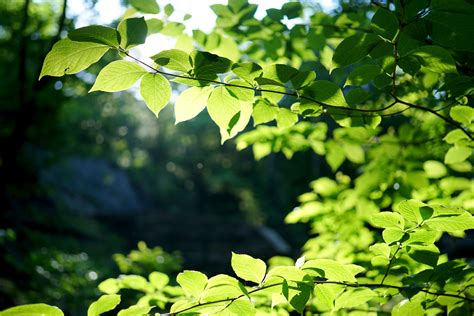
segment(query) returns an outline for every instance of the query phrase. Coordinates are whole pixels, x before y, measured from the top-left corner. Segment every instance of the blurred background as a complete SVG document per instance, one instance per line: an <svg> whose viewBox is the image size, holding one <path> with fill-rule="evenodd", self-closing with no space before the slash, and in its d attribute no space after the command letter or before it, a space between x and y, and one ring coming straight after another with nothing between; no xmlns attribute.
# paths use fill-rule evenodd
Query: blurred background
<svg viewBox="0 0 474 316"><path fill-rule="evenodd" d="M57 305L69 315L82 315L87 305L98 297L97 284L104 279L123 273L147 274L155 270L173 274L184 268L198 269L211 275L229 271L231 251L246 253L266 259L276 255L296 256L306 236L305 228L297 225L285 226L282 219L297 204L296 197L306 191L311 179L331 173L320 157L306 153L297 153L290 162L280 155L274 155L257 162L250 151L237 152L233 140L220 145L218 129L204 112L192 121L175 126L172 106L168 106L157 120L133 91L118 93L87 93L101 67L115 56L106 55L103 61L75 76L37 80L43 59L54 43L75 27L91 24L115 24L126 6L126 1L100 0L0 0L0 257L0 309L19 304L41 302ZM190 22L210 29L213 19L207 5L224 1L202 1L202 8L209 11L198 11ZM279 8L283 1L259 1L263 11L271 5ZM179 8L188 1L173 1L179 15Z"/></svg>

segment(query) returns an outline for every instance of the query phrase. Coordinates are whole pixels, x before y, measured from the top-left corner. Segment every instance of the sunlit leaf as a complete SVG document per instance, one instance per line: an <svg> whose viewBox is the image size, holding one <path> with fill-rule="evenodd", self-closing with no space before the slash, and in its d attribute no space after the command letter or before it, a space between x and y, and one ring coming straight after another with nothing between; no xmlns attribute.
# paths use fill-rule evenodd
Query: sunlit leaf
<svg viewBox="0 0 474 316"><path fill-rule="evenodd" d="M119 60L111 63L104 67L99 74L93 86L89 92L98 91L115 92L129 89L131 87L144 75L147 73L143 68L135 63L129 61L123 60Z"/></svg>

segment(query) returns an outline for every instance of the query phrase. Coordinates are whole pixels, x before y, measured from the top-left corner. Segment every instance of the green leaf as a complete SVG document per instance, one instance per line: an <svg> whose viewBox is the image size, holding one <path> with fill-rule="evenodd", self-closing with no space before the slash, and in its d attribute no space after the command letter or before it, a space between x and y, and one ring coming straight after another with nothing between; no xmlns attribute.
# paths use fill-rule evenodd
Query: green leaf
<svg viewBox="0 0 474 316"><path fill-rule="evenodd" d="M469 158L472 153L472 149L470 147L460 146L452 146L447 152L444 159L444 163L447 164L454 164L462 162Z"/></svg>
<svg viewBox="0 0 474 316"><path fill-rule="evenodd" d="M372 215L372 216L370 221L371 225L376 227L383 228L395 227L396 228L403 229L404 227L405 222L403 218L400 214L392 212L383 212Z"/></svg>
<svg viewBox="0 0 474 316"><path fill-rule="evenodd" d="M171 87L167 79L160 74L154 73L146 73L143 77L140 84L140 93L144 100L148 108L158 117L159 112L166 106L171 97Z"/></svg>
<svg viewBox="0 0 474 316"><path fill-rule="evenodd" d="M279 109L277 106L273 105L266 100L264 99L258 99L255 103L253 109L252 115L254 124L254 126L265 123L269 122L275 119L279 111Z"/></svg>
<svg viewBox="0 0 474 316"><path fill-rule="evenodd" d="M208 101L210 95L213 89L210 85L205 87L192 87L182 92L177 98L175 102L175 114L176 120L175 124L189 120L195 117L206 108Z"/></svg>
<svg viewBox="0 0 474 316"><path fill-rule="evenodd" d="M191 52L191 58L192 60L194 73L198 77L202 75L213 75L225 73L230 71L232 63L229 59L213 54L206 52L196 51Z"/></svg>
<svg viewBox="0 0 474 316"><path fill-rule="evenodd" d="M150 274L148 278L151 284L158 290L160 290L164 288L169 282L169 276L164 273L156 271L155 271L151 273Z"/></svg>
<svg viewBox="0 0 474 316"><path fill-rule="evenodd" d="M177 281L182 288L186 295L192 297L199 297L202 292L203 292L208 280L207 276L200 272L190 270L186 270L185 272L179 273L177 277Z"/></svg>
<svg viewBox="0 0 474 316"><path fill-rule="evenodd" d="M109 47L103 44L84 42L75 42L68 39L62 39L54 45L51 51L47 55L44 61L39 80L44 76L51 76L60 77L69 74L75 74L95 63L109 50Z"/></svg>
<svg viewBox="0 0 474 316"><path fill-rule="evenodd" d="M440 231L451 232L457 232L464 231L470 229L474 229L474 218L470 213L466 212L461 215L453 216L441 216L429 219L425 222L428 227L434 230Z"/></svg>
<svg viewBox="0 0 474 316"><path fill-rule="evenodd" d="M358 85L358 86L367 84L368 83L376 77L381 71L380 66L376 65L368 64L370 65L363 65L358 67L352 71L349 75L345 85Z"/></svg>
<svg viewBox="0 0 474 316"><path fill-rule="evenodd" d="M447 50L439 46L431 45L419 47L409 54L421 57L422 61L422 65L429 70L438 73L457 73L455 62L453 58Z"/></svg>
<svg viewBox="0 0 474 316"><path fill-rule="evenodd" d="M211 118L219 127L221 135L221 141L223 142L236 134L233 128L237 125L239 130L245 122L245 119L250 119L252 108L252 103L241 101L233 97L226 88L221 86L214 89L209 96L207 108ZM240 124L238 124L233 120L241 110L246 110L242 112L246 115L239 114L239 118ZM231 122L234 122L233 126L231 126Z"/></svg>
<svg viewBox="0 0 474 316"><path fill-rule="evenodd" d="M120 295L114 294L110 294L108 295L103 295L96 301L92 303L88 309L87 316L98 316L103 313L112 310L119 304L121 299Z"/></svg>
<svg viewBox="0 0 474 316"><path fill-rule="evenodd" d="M253 103L254 98L254 94L255 92L252 86L247 83L246 81L240 80L232 80L227 83L230 85L226 85L226 88L232 96L239 100L244 101L252 101ZM244 88L244 87L248 87L249 88Z"/></svg>
<svg viewBox="0 0 474 316"><path fill-rule="evenodd" d="M284 3L281 9L282 14L286 16L287 16L288 19L293 19L299 17L302 13L302 8L303 10L301 3L297 2L287 2L289 3Z"/></svg>
<svg viewBox="0 0 474 316"><path fill-rule="evenodd" d="M168 50L165 50L149 58L154 60L157 64L170 69L185 72L189 71L192 67L190 60L190 55L183 51L176 49L172 49Z"/></svg>
<svg viewBox="0 0 474 316"><path fill-rule="evenodd" d="M295 76L291 78L291 82L293 86L293 88L297 90L305 87L311 84L316 78L316 73L313 71L299 71Z"/></svg>
<svg viewBox="0 0 474 316"><path fill-rule="evenodd" d="M147 24L142 16L138 18L129 18L121 21L117 28L121 38L120 45L122 48L127 50L141 44L145 43L146 38L148 34Z"/></svg>
<svg viewBox="0 0 474 316"><path fill-rule="evenodd" d="M424 162L423 167L426 173L428 178L433 178L435 179L443 177L447 174L447 170L444 164L440 162L433 160L429 160Z"/></svg>
<svg viewBox="0 0 474 316"><path fill-rule="evenodd" d="M385 258L389 258L391 252L390 247L388 244L382 243L377 243L375 244L370 246L369 249L372 253L378 256L382 256Z"/></svg>
<svg viewBox="0 0 474 316"><path fill-rule="evenodd" d="M328 259L316 259L314 260L309 260L304 264L302 269L309 274L318 276L334 281L344 281L357 282L353 274L349 268L336 261Z"/></svg>
<svg viewBox="0 0 474 316"><path fill-rule="evenodd" d="M160 11L160 9L156 1L157 0L130 0L129 4L139 11L143 13L158 14Z"/></svg>
<svg viewBox="0 0 474 316"><path fill-rule="evenodd" d="M419 301L411 301L407 299L405 299L401 301L401 302L394 306L394 307L391 314L393 316L418 316L425 315L425 311Z"/></svg>
<svg viewBox="0 0 474 316"><path fill-rule="evenodd" d="M0 316L64 316L63 312L57 307L44 304L32 304L16 306L2 311L0 311Z"/></svg>
<svg viewBox="0 0 474 316"><path fill-rule="evenodd" d="M171 16L174 11L174 8L170 3L166 5L165 4L164 11L167 16Z"/></svg>
<svg viewBox="0 0 474 316"><path fill-rule="evenodd" d="M231 262L232 269L233 269L237 276L244 280L253 282L259 284L261 283L265 276L266 270L266 264L262 260L254 258L248 255L242 254L237 254L233 252Z"/></svg>
<svg viewBox="0 0 474 316"><path fill-rule="evenodd" d="M90 42L102 44L117 48L119 44L118 40L119 36L118 32L114 29L109 27L97 25L88 26L76 29L68 33L68 36L71 40L81 42Z"/></svg>
<svg viewBox="0 0 474 316"><path fill-rule="evenodd" d="M466 106L456 106L450 109L450 116L456 121L466 125L470 124L473 121L474 117L474 110L472 107Z"/></svg>
<svg viewBox="0 0 474 316"><path fill-rule="evenodd" d="M298 119L298 118L297 114L293 113L289 110L285 108L280 108L278 112L276 117L277 125L279 129L285 129L290 127L297 123Z"/></svg>
<svg viewBox="0 0 474 316"><path fill-rule="evenodd" d="M93 86L89 92L98 91L115 92L129 89L131 87L144 75L147 73L142 67L132 62L124 60L119 60L111 63L104 67L100 72Z"/></svg>
<svg viewBox="0 0 474 316"><path fill-rule="evenodd" d="M232 302L226 309L234 315L245 315L252 316L256 314L256 311L254 306L250 300L246 297L243 297L233 301Z"/></svg>
<svg viewBox="0 0 474 316"><path fill-rule="evenodd" d="M394 210L402 215L404 219L413 222L417 223L421 223L422 219L422 217L420 211L420 207L426 206L425 205L425 204L419 201L415 200L411 199L413 200L406 200L401 202L396 206Z"/></svg>
<svg viewBox="0 0 474 316"><path fill-rule="evenodd" d="M365 288L356 289L349 289L336 298L335 303L335 311L344 308L352 308L364 304L371 299L379 295L372 290Z"/></svg>
<svg viewBox="0 0 474 316"><path fill-rule="evenodd" d="M455 129L448 133L443 139L444 140L449 144L456 144L463 141L464 139L468 139L468 136L460 129Z"/></svg>
<svg viewBox="0 0 474 316"><path fill-rule="evenodd" d="M328 141L326 144L327 149L326 160L329 165L330 166L332 171L336 171L342 164L345 161L346 157L344 151L341 150L339 145L336 142L332 141Z"/></svg>
<svg viewBox="0 0 474 316"><path fill-rule="evenodd" d="M383 38L391 42L395 40L399 30L399 23L396 15L390 11L384 8L379 8L376 12L372 18L371 23L371 28L379 35Z"/></svg>
<svg viewBox="0 0 474 316"><path fill-rule="evenodd" d="M367 56L371 50L380 40L377 35L372 34L368 33L358 33L358 34L345 38L337 47L334 53L332 61L333 61L333 68L342 67L354 63Z"/></svg>
<svg viewBox="0 0 474 316"><path fill-rule="evenodd" d="M288 281L284 281L282 287L282 294L284 295L288 302L297 312L302 314L305 307L310 297L312 291L312 287L307 283Z"/></svg>
<svg viewBox="0 0 474 316"><path fill-rule="evenodd" d="M115 294L119 292L122 287L121 286L121 282L116 279L110 278L103 281L98 285L98 289L102 292L108 294Z"/></svg>
<svg viewBox="0 0 474 316"><path fill-rule="evenodd" d="M436 267L440 253L438 248L434 245L411 245L407 247L407 253L409 257L418 262L426 264L432 267Z"/></svg>
<svg viewBox="0 0 474 316"><path fill-rule="evenodd" d="M263 70L258 64L251 62L245 62L241 63L237 63L232 66L232 72L236 75L245 80L249 82L253 82L255 78L260 76L262 74Z"/></svg>
<svg viewBox="0 0 474 316"><path fill-rule="evenodd" d="M343 149L348 160L354 163L360 164L364 163L365 159L365 153L361 145L356 144L352 143L344 142L343 145Z"/></svg>
<svg viewBox="0 0 474 316"><path fill-rule="evenodd" d="M308 93L310 97L315 100L327 105L335 106L340 107L346 107L348 106L343 94L339 86L334 83L330 81L324 80L319 80L314 82L306 89L305 88L305 93Z"/></svg>
<svg viewBox="0 0 474 316"><path fill-rule="evenodd" d="M383 240L388 244L398 241L405 235L405 232L402 230L398 228L390 227L391 228L386 228L382 233Z"/></svg>
<svg viewBox="0 0 474 316"><path fill-rule="evenodd" d="M183 34L183 32L185 29L185 25L181 23L177 22L167 22L169 23L165 24L161 31L161 34L168 36L177 36Z"/></svg>
<svg viewBox="0 0 474 316"><path fill-rule="evenodd" d="M124 309L118 312L117 316L147 316L149 312L152 308L151 306L143 306L136 305L132 306L128 307L130 308Z"/></svg>
<svg viewBox="0 0 474 316"><path fill-rule="evenodd" d="M282 64L274 64L264 68L262 74L263 78L269 79L274 81L280 84L283 84L287 82L298 74L298 71L294 68L290 66Z"/></svg>
<svg viewBox="0 0 474 316"><path fill-rule="evenodd" d="M148 19L145 21L147 25L148 35L159 33L162 29L163 27L163 23L160 19L154 18L150 18L152 19Z"/></svg>
<svg viewBox="0 0 474 316"><path fill-rule="evenodd" d="M122 288L132 289L135 290L145 292L149 289L149 285L147 281L143 276L137 275L125 275L120 278L122 284Z"/></svg>

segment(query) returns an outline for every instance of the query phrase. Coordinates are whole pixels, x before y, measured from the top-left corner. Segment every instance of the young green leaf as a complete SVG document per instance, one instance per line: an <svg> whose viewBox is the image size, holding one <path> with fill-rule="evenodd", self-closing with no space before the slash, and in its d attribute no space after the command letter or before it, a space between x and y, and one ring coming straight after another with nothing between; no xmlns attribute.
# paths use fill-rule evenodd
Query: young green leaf
<svg viewBox="0 0 474 316"><path fill-rule="evenodd" d="M263 281L266 271L266 264L262 260L254 258L248 255L232 253L231 265L233 269L237 276L244 280L253 282L259 284Z"/></svg>
<svg viewBox="0 0 474 316"><path fill-rule="evenodd" d="M432 45L428 45L417 48L409 54L421 57L422 61L422 65L431 71L438 73L457 73L455 62L453 58L449 52L445 49L439 46Z"/></svg>
<svg viewBox="0 0 474 316"><path fill-rule="evenodd" d="M62 39L54 45L51 51L47 55L44 61L39 80L44 76L52 76L59 77L68 74L75 74L87 68L99 60L110 48L104 44L85 42L75 42L69 39Z"/></svg>
<svg viewBox="0 0 474 316"><path fill-rule="evenodd" d="M102 292L106 294L115 294L119 292L121 288L122 288L121 283L119 280L112 278L110 278L103 281L98 285L98 289Z"/></svg>
<svg viewBox="0 0 474 316"><path fill-rule="evenodd" d="M430 228L434 230L440 231L451 232L460 232L471 229L474 229L474 217L470 213L466 212L461 215L453 216L441 216L428 219L425 223Z"/></svg>
<svg viewBox="0 0 474 316"><path fill-rule="evenodd" d="M158 117L159 112L166 106L171 97L171 87L167 79L160 74L154 73L146 73L143 77L140 84L140 93L144 100L148 108Z"/></svg>
<svg viewBox="0 0 474 316"><path fill-rule="evenodd" d="M149 312L152 308L151 306L145 306L133 305L126 309L124 309L118 312L117 316L147 316Z"/></svg>
<svg viewBox="0 0 474 316"><path fill-rule="evenodd" d="M338 85L330 81L324 80L319 80L312 83L309 87L305 89L305 92L315 100L320 102L324 104L341 107L348 107L347 103L341 90Z"/></svg>
<svg viewBox="0 0 474 316"><path fill-rule="evenodd" d="M130 0L130 5L139 11L143 13L158 14L160 11L160 9L156 1L157 0Z"/></svg>
<svg viewBox="0 0 474 316"><path fill-rule="evenodd" d="M454 164L459 163L464 161L471 156L473 150L469 147L463 146L453 146L447 151L444 159L444 163L447 164Z"/></svg>
<svg viewBox="0 0 474 316"><path fill-rule="evenodd" d="M376 77L381 71L380 66L376 65L368 64L370 65L363 65L358 67L351 72L348 77L345 85L358 85L358 86L367 84L368 83Z"/></svg>
<svg viewBox="0 0 474 316"><path fill-rule="evenodd" d="M384 229L384 231L382 233L383 240L388 244L392 244L392 243L400 240L405 234L405 232L399 228L391 227Z"/></svg>
<svg viewBox="0 0 474 316"><path fill-rule="evenodd" d="M239 63L235 64L232 66L232 70L234 73L236 75L250 83L253 82L255 78L260 76L262 74L263 70L258 64L251 62L245 62L243 63Z"/></svg>
<svg viewBox="0 0 474 316"><path fill-rule="evenodd" d="M192 87L182 92L177 98L175 102L175 117L176 119L175 124L189 120L195 117L206 108L210 94L214 88L210 86L204 87Z"/></svg>
<svg viewBox="0 0 474 316"><path fill-rule="evenodd" d="M425 205L425 204L419 201L415 200L411 199L413 200L406 200L399 203L394 209L394 210L402 215L404 219L413 222L417 223L421 223L422 219L422 217L420 211L420 207L426 206Z"/></svg>
<svg viewBox="0 0 474 316"><path fill-rule="evenodd" d="M428 160L423 163L423 168L428 178L433 178L435 179L440 178L446 175L447 174L447 170L444 164L438 161L432 160Z"/></svg>
<svg viewBox="0 0 474 316"><path fill-rule="evenodd" d="M234 128L238 125L238 129L242 128L242 125L247 123L250 118L252 109L252 103L241 101L233 97L225 87L216 87L211 93L209 97L207 106L208 112L211 118L219 127L221 135L221 141L223 142L236 134ZM240 122L240 124L236 123Z"/></svg>
<svg viewBox="0 0 474 316"><path fill-rule="evenodd" d="M309 284L301 282L284 281L282 287L282 293L289 303L297 312L302 314L305 307L311 295L312 288Z"/></svg>
<svg viewBox="0 0 474 316"><path fill-rule="evenodd" d="M115 92L129 89L132 86L144 75L147 73L142 67L132 62L124 60L118 60L120 61L115 61L109 64L101 70L93 86L89 92L98 91Z"/></svg>
<svg viewBox="0 0 474 316"><path fill-rule="evenodd" d="M120 303L121 299L120 295L114 294L110 294L108 295L103 295L96 301L91 304L88 309L87 316L98 316L103 313L112 310Z"/></svg>
<svg viewBox="0 0 474 316"><path fill-rule="evenodd" d="M252 101L253 103L254 97L254 92L253 88L250 84L245 81L241 80L232 80L228 82L229 86L226 86L227 89L232 96L239 100L244 101ZM243 87L248 87L246 88Z"/></svg>
<svg viewBox="0 0 474 316"><path fill-rule="evenodd" d="M289 109L285 108L280 108L278 112L276 117L277 125L279 129L285 129L290 127L297 123L298 119L298 115L294 113L292 113Z"/></svg>
<svg viewBox="0 0 474 316"><path fill-rule="evenodd" d="M177 277L177 281L182 288L186 295L192 297L199 297L202 292L206 286L208 280L207 276L200 272L190 270L186 270L185 272L179 273Z"/></svg>
<svg viewBox="0 0 474 316"><path fill-rule="evenodd" d="M377 293L367 288L349 289L336 298L335 303L335 311L343 308L353 308L366 303L368 301L377 296Z"/></svg>
<svg viewBox="0 0 474 316"><path fill-rule="evenodd" d="M192 68L190 55L183 51L176 49L172 49L168 50L165 50L149 58L153 59L158 65L159 65L167 68L173 70L184 72L188 72Z"/></svg>
<svg viewBox="0 0 474 316"><path fill-rule="evenodd" d="M311 84L316 78L316 72L312 71L298 71L298 73L293 77L290 80L292 84L293 88L297 90L305 87Z"/></svg>
<svg viewBox="0 0 474 316"><path fill-rule="evenodd" d="M68 36L71 40L81 42L91 42L95 43L104 44L116 48L119 46L119 36L118 32L114 29L109 27L97 25L88 26L76 29L68 33Z"/></svg>
<svg viewBox="0 0 474 316"><path fill-rule="evenodd" d="M171 16L174 11L174 8L169 2L166 6L165 4L164 11L167 16Z"/></svg>
<svg viewBox="0 0 474 316"><path fill-rule="evenodd" d="M17 306L0 311L0 316L64 316L63 312L57 307L44 304L30 304Z"/></svg>
<svg viewBox="0 0 474 316"><path fill-rule="evenodd" d="M345 66L354 63L367 56L371 50L371 49L375 47L378 42L382 41L377 35L366 33L358 33L358 34L345 38L337 47L334 53L332 61L333 61L333 68Z"/></svg>
<svg viewBox="0 0 474 316"><path fill-rule="evenodd" d="M161 272L155 271L151 273L150 274L148 278L151 284L158 290L163 289L169 282L169 278L167 274Z"/></svg>
<svg viewBox="0 0 474 316"><path fill-rule="evenodd" d="M372 215L370 222L373 226L381 228L386 228L393 227L397 228L402 229L404 228L404 224L405 222L403 218L400 214L392 212L383 212Z"/></svg>
<svg viewBox="0 0 474 316"><path fill-rule="evenodd" d="M121 38L120 45L123 49L127 50L141 44L145 43L146 38L148 34L148 29L144 17L139 18L129 18L121 21L117 28Z"/></svg>
<svg viewBox="0 0 474 316"><path fill-rule="evenodd" d="M317 259L313 260L309 260L304 264L302 269L306 272L311 275L319 276L330 280L339 281L346 281L355 282L356 280L353 274L350 269L346 267L342 264L336 261L328 259Z"/></svg>
<svg viewBox="0 0 474 316"><path fill-rule="evenodd" d="M259 98L256 102L255 102L252 114L253 122L254 122L254 126L265 123L269 122L275 119L279 111L278 107L276 105L272 105L271 103L264 99Z"/></svg>
<svg viewBox="0 0 474 316"><path fill-rule="evenodd" d="M387 9L383 8L379 8L376 12L372 18L371 23L371 28L379 35L383 38L391 42L395 40L399 30L399 24L397 16L393 13Z"/></svg>
<svg viewBox="0 0 474 316"><path fill-rule="evenodd" d="M470 124L474 119L474 110L472 107L468 106L456 106L451 108L450 112L450 116L456 121L462 123L466 125Z"/></svg>

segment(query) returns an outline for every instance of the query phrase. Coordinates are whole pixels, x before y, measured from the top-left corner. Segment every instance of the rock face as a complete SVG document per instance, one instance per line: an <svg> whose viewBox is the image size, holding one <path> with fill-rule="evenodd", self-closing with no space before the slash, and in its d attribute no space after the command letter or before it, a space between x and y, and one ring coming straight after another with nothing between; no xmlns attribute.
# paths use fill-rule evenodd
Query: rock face
<svg viewBox="0 0 474 316"><path fill-rule="evenodd" d="M87 215L128 214L135 214L141 212L143 207L125 172L113 166L105 160L88 158L71 157L55 164L40 172L40 181L42 186L46 188L49 196L54 202L59 209L65 209Z"/></svg>

